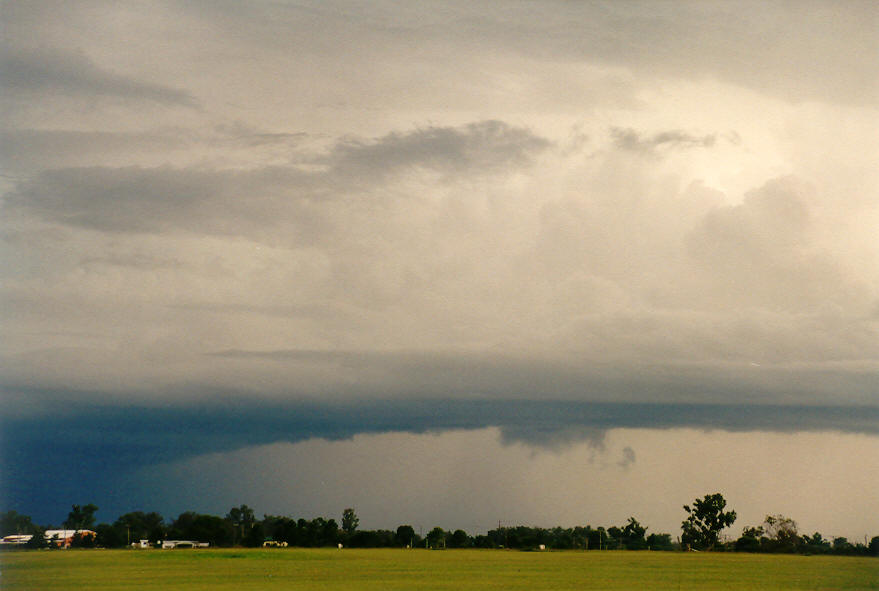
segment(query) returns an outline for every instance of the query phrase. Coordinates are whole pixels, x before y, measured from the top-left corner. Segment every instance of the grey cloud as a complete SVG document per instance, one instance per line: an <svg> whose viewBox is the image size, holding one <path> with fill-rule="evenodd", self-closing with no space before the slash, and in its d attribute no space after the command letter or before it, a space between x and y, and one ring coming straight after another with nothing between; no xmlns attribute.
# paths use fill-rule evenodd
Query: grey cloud
<svg viewBox="0 0 879 591"><path fill-rule="evenodd" d="M238 122L217 125L207 130L170 126L133 131L19 128L0 129L0 161L6 170L26 174L68 168L84 168L98 164L101 168L112 169L117 162L123 167L135 163L142 168L149 169L149 163L164 163L170 160L189 159L202 160L192 155L208 153L232 162L234 167L240 157L259 161L263 154L278 163L305 161L312 164L315 155L307 153L303 144L315 138L304 132L282 132L272 133Z"/></svg>
<svg viewBox="0 0 879 591"><path fill-rule="evenodd" d="M697 136L678 130L661 132L645 137L633 129L615 127L610 130L613 143L617 148L630 151L649 153L654 153L660 150L667 149L709 148L714 146L717 140L717 134Z"/></svg>
<svg viewBox="0 0 879 591"><path fill-rule="evenodd" d="M147 271L159 269L182 269L186 266L184 262L178 259L171 257L158 257L150 254L142 253L123 254L117 253L110 253L104 256L100 256L90 257L82 259L81 264L87 268L93 266L105 266L130 268Z"/></svg>
<svg viewBox="0 0 879 591"><path fill-rule="evenodd" d="M153 152L184 148L192 143L183 133L86 131L67 130L19 129L0 130L0 161L7 170L17 170L31 173L49 168L74 167L98 158L106 158L122 152L130 157L144 152Z"/></svg>
<svg viewBox="0 0 879 591"><path fill-rule="evenodd" d="M503 445L515 445L524 444L539 449L557 452L584 441L594 450L604 451L607 430L601 427L572 424L563 425L555 422L535 417L533 421L526 425L513 424L507 424L500 426L500 440Z"/></svg>
<svg viewBox="0 0 879 591"><path fill-rule="evenodd" d="M222 136L232 140L240 142L246 145L254 146L269 143L295 143L308 138L310 134L303 132L268 132L248 125L240 121L236 121L229 124L220 124L215 127L215 131Z"/></svg>
<svg viewBox="0 0 879 591"><path fill-rule="evenodd" d="M816 0L801 2L635 2L578 2L548 1L540 3L470 2L462 1L444 2L442 11L417 5L404 10L396 4L371 3L368 9L351 2L336 3L331 11L323 6L294 7L244 15L252 35L281 24L302 29L305 36L325 52L344 51L346 46L328 47L315 33L330 30L342 31L369 52L375 47L403 48L416 56L433 55L446 60L451 46L467 58L509 54L530 60L591 62L627 68L640 77L716 78L795 101L826 100L869 106L879 98L879 42L875 33L879 18L879 10L873 2L852 1L829 3ZM218 10L213 17L231 27L239 23L229 20L229 11ZM300 40L287 42L300 50Z"/></svg>
<svg viewBox="0 0 879 591"><path fill-rule="evenodd" d="M448 28L467 31L464 38L477 46L501 45L531 56L591 60L630 68L642 76L715 77L793 101L821 100L863 105L875 104L879 96L879 38L874 34L879 21L879 9L874 2L848 2L828 3L817 0L806 2L775 2L770 5L758 2L679 2L671 3L639 2L607 3L583 2L553 2L535 19L528 4L476 8L457 8L457 19L445 24Z"/></svg>
<svg viewBox="0 0 879 591"><path fill-rule="evenodd" d="M231 233L229 217L242 216L246 219L254 201L245 201L246 189L265 184L265 179L254 174L162 168L158 169L93 167L50 170L23 184L7 197L4 206L7 211L65 225L115 232L156 232L185 228L192 230L200 229L206 233Z"/></svg>
<svg viewBox="0 0 879 591"><path fill-rule="evenodd" d="M21 184L6 197L4 206L7 211L62 224L115 232L148 232L181 231L225 235L264 235L267 228L289 223L295 229L288 235L312 237L326 234L331 223L326 210L306 202L344 199L347 192L361 193L370 189L389 175L406 170L432 169L446 175L490 174L527 163L532 155L550 145L547 141L525 130L490 120L458 128L436 127L404 133L393 133L373 141L348 139L338 142L327 155L314 155L311 162L324 170L304 170L294 167L273 167L244 171L193 168L89 167L48 170ZM102 135L98 137L109 141L112 136Z"/></svg>
<svg viewBox="0 0 879 591"><path fill-rule="evenodd" d="M636 462L636 453L631 447L627 446L622 451L622 456L621 460L617 463L620 467L624 468L628 468Z"/></svg>
<svg viewBox="0 0 879 591"><path fill-rule="evenodd" d="M4 53L0 61L0 76L7 92L26 92L41 93L49 91L85 96L95 96L116 97L135 102L147 101L172 106L197 107L198 103L194 97L182 90L141 80L107 71L99 67L83 54L51 49L44 49L35 51L12 51Z"/></svg>
<svg viewBox="0 0 879 591"><path fill-rule="evenodd" d="M290 318L302 316L315 319L325 324L350 322L351 311L342 306L331 303L320 303L297 305L259 305L251 303L234 304L230 303L191 303L189 304L175 304L168 307L187 312L205 312L213 314L238 313L262 315L272 317ZM214 356L236 359L285 359L287 354L273 352L268 354L229 350L208 354Z"/></svg>
<svg viewBox="0 0 879 591"><path fill-rule="evenodd" d="M337 397L348 399L419 396L469 399L475 397L596 401L608 400L642 402L646 401L716 403L733 400L744 403L760 400L767 403L783 401L818 404L832 400L841 404L866 403L875 395L874 370L825 366L810 369L786 364L790 355L796 360L807 355L790 342L778 347L781 329L763 326L755 319L753 326L742 322L721 330L726 339L735 338L735 343L715 343L700 328L696 336L685 334L679 337L665 336L681 330L675 325L657 324L656 319L624 319L617 325L593 328L589 338L609 349L621 347L627 350L626 361L600 363L589 357L564 361L486 352L455 352L404 350L226 350L208 354L231 364L243 375L255 366L262 375L295 375L304 368L323 368L331 378L329 383L308 384L300 380L299 395L331 389ZM674 361L693 358L695 353L682 347L707 351L708 358L689 367ZM869 347L859 351L868 358L872 354L874 333L866 331L855 339ZM850 335L853 327L817 324L813 330ZM644 361L630 350L633 346L647 351L664 361ZM845 347L833 358L842 361L859 353ZM747 361L758 359L768 364L758 371ZM818 358L833 354L821 349L808 353ZM633 333L659 333L656 343L651 336L632 337ZM711 357L728 360L725 364L710 363ZM660 357L659 350L669 355L668 359ZM285 389L275 393L286 396Z"/></svg>
<svg viewBox="0 0 879 591"><path fill-rule="evenodd" d="M332 351L310 350L275 350L265 351L243 350L226 350L210 353L209 355L222 358L233 359L262 359L278 361L297 361L357 364L368 363L370 359L375 360L387 359L389 355L376 352L364 351Z"/></svg>
<svg viewBox="0 0 879 591"><path fill-rule="evenodd" d="M374 141L352 140L340 142L330 154L329 161L333 168L346 176L370 178L374 175L387 175L398 171L423 168L434 170L447 175L477 172L481 174L489 173L512 166L520 166L529 164L534 154L549 147L549 142L525 129L513 127L499 121L482 121L457 128L445 127L428 127L403 134L395 133L389 134Z"/></svg>

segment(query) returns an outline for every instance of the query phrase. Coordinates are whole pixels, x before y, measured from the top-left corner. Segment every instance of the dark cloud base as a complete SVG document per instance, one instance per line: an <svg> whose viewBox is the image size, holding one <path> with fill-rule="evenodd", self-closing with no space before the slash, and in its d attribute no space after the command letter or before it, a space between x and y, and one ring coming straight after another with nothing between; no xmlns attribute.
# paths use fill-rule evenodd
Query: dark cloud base
<svg viewBox="0 0 879 591"><path fill-rule="evenodd" d="M126 477L144 467L205 454L279 442L295 442L313 438L337 440L370 433L401 432L417 433L499 427L504 443L519 443L537 447L556 447L582 440L599 446L608 428L694 428L708 430L793 432L798 431L833 431L879 435L879 407L604 403L563 401L489 400L423 400L355 402L346 403L280 402L228 399L223 402L159 407L68 404L52 415L4 417L2 427L3 490L1 507L31 514L41 522L62 519L71 503L93 501L106 508L137 509L125 503L131 491L125 491Z"/></svg>

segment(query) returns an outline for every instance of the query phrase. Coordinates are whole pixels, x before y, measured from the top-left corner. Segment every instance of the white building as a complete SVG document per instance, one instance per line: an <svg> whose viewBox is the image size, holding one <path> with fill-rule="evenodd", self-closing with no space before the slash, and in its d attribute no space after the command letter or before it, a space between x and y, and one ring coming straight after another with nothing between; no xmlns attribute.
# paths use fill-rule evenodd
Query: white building
<svg viewBox="0 0 879 591"><path fill-rule="evenodd" d="M164 540L161 545L162 549L187 548L206 548L211 545L207 542L200 542L185 540Z"/></svg>
<svg viewBox="0 0 879 591"><path fill-rule="evenodd" d="M26 544L33 538L33 534L11 534L13 535L8 535L0 539L0 544L5 545L22 545Z"/></svg>
<svg viewBox="0 0 879 591"><path fill-rule="evenodd" d="M45 530L45 539L51 544L54 544L59 547L68 548L72 544L74 537L78 536L83 537L90 537L93 542L96 536L96 532L92 530L82 529L75 530L69 529L64 529L60 530Z"/></svg>

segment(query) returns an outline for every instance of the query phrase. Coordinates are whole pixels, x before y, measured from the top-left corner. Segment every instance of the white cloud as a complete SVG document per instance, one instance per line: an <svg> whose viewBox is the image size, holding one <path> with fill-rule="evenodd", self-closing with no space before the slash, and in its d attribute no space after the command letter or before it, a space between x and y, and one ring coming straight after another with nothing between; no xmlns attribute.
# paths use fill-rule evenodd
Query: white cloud
<svg viewBox="0 0 879 591"><path fill-rule="evenodd" d="M300 391L344 387L348 380L364 384L363 392L403 392L413 373L349 374L338 383L281 359L240 358L230 373L209 355L218 351L412 351L465 357L487 353L529 359L592 376L609 365L653 376L663 366L683 383L693 379L682 367L700 368L709 384L730 377L721 367L734 367L740 383L760 383L768 400L867 402L871 397L860 376L877 368L876 325L871 316L879 296L869 281L876 267L853 268L845 258L851 252L876 253L871 242L836 241L821 213L827 199L793 175L767 181L738 202L679 171L672 175L666 158L646 159L608 145L590 155L569 152L529 131L496 121L453 128L431 128L391 133L374 140L347 139L292 165L243 170L186 168L99 167L50 170L22 183L5 197L10 278L4 287L11 315L6 353L29 367L50 362L58 379L77 383L90 366L116 366L142 381L200 380L236 388L251 382L276 392L282 383L295 383ZM449 389L479 395L509 387L509 381L486 364L483 376L433 376L408 385L423 394ZM673 131L645 136L677 143L692 137ZM795 372L831 371L803 387ZM623 394L582 390L580 396L595 399ZM549 389L557 396L576 396L574 386ZM732 391L708 387L725 403ZM625 395L639 400L652 395L649 389ZM749 363L765 367L758 378ZM719 149L698 139L701 150Z"/></svg>

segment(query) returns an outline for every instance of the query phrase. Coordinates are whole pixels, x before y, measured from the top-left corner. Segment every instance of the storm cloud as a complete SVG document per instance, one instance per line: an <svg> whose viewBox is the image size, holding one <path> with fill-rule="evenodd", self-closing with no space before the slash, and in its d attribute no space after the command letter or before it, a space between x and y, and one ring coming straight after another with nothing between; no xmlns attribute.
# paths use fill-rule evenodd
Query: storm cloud
<svg viewBox="0 0 879 591"><path fill-rule="evenodd" d="M140 499L174 493L148 481L151 473L192 479L192 490L214 486L184 467L212 465L232 456L296 467L305 448L348 455L347 442L365 441L377 450L408 440L430 461L429 436L446 455L474 440L497 457L516 457L509 474L530 469L512 449L586 461L613 440L600 463L640 481L663 460L620 438L736 443L756 454L758 438L769 437L789 462L807 471L810 460L786 445L804 433L824 441L875 441L879 376L879 207L876 9L871 3L749 4L547 2L400 5L348 3L190 4L21 3L4 8L0 256L3 500L10 508L51 517L70 503L90 500L126 511L125 496L144 486ZM267 513L287 510L283 496L266 498ZM772 479L771 498L784 498L786 484ZM57 486L33 493L46 473ZM709 461L693 481L710 482ZM253 482L228 496L255 494Z"/></svg>
<svg viewBox="0 0 879 591"><path fill-rule="evenodd" d="M361 434L404 433L431 433L498 428L504 445L523 444L536 449L560 450L581 442L603 449L606 432L612 429L671 429L690 428L736 432L833 432L878 435L879 413L875 407L807 407L803 406L607 403L547 400L377 400L330 404L318 402L276 402L226 394L220 397L215 395L199 403L146 406L66 403L50 415L32 414L4 417L2 424L4 459L4 499L14 505L50 506L57 496L76 498L92 495L94 490L114 491L123 496L136 493L118 486L149 467L277 443L295 443L313 439L346 440ZM635 463L635 451L626 447L619 465L626 468ZM47 474L53 474L56 483L50 490L40 486ZM124 510L121 499L112 498L113 507Z"/></svg>

